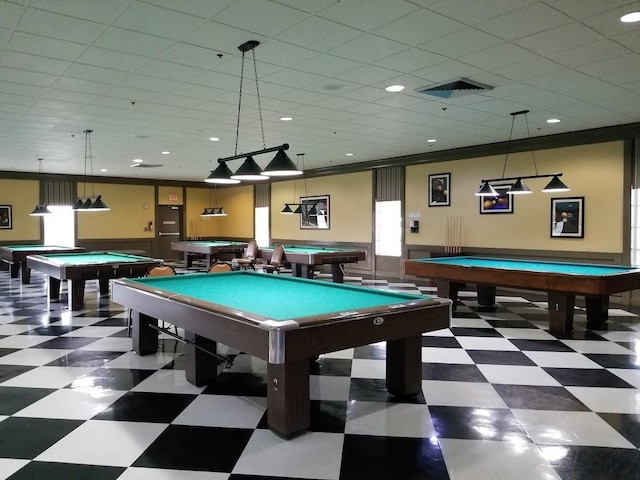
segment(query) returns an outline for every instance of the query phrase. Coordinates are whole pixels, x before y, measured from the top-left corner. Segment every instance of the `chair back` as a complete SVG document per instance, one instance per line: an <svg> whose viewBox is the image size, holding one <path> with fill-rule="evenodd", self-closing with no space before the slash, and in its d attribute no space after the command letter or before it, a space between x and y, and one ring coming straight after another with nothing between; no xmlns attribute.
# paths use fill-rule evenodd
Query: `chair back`
<svg viewBox="0 0 640 480"><path fill-rule="evenodd" d="M232 271L232 269L230 265L226 263L215 263L209 268L208 273L213 273L228 272Z"/></svg>
<svg viewBox="0 0 640 480"><path fill-rule="evenodd" d="M176 272L174 268L168 265L158 265L160 266L155 266L151 268L146 272L145 277L150 277L169 276L176 275Z"/></svg>
<svg viewBox="0 0 640 480"><path fill-rule="evenodd" d="M271 265L278 267L281 265L284 255L284 249L282 245L277 245L274 249L270 262Z"/></svg>
<svg viewBox="0 0 640 480"><path fill-rule="evenodd" d="M255 240L251 240L248 245L246 251L245 258L252 259L253 259L257 256L258 252L258 248L257 241Z"/></svg>

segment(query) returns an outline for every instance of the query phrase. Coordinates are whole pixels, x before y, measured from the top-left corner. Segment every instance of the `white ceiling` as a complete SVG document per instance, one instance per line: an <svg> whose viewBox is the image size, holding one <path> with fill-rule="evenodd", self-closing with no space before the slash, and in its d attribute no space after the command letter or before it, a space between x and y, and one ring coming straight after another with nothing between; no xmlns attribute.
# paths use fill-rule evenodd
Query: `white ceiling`
<svg viewBox="0 0 640 480"><path fill-rule="evenodd" d="M216 158L234 155L242 53L236 47L250 39L262 42L255 50L266 147L289 143L291 159L303 151L306 170L508 140L512 113L526 108L532 136L640 122L640 23L624 24L618 20L625 13L640 9L640 0L51 0L0 1L0 170L9 171L82 174L84 167L84 130L90 128L93 160L89 165L95 175L200 181L217 165ZM238 153L263 149L253 67L253 53L246 55ZM493 86L491 91L446 99L415 93L416 89L462 77ZM516 122L513 139L527 137L524 122ZM162 168L130 168L135 157ZM394 83L407 86L402 93L388 93L383 88ZM263 168L274 154L256 156ZM552 116L562 120L558 124L545 123ZM228 163L233 170L242 163L238 160ZM282 122L281 116L292 116L294 121Z"/></svg>

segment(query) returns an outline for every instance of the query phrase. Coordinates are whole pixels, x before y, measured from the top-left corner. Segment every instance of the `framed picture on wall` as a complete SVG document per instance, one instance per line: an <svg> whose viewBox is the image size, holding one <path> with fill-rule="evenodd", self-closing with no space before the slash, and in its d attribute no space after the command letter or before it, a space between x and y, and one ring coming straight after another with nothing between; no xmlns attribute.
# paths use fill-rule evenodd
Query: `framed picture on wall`
<svg viewBox="0 0 640 480"><path fill-rule="evenodd" d="M11 205L0 205L0 229L12 229L12 209Z"/></svg>
<svg viewBox="0 0 640 480"><path fill-rule="evenodd" d="M492 185L498 194L498 195L494 197L482 196L479 201L480 214L499 214L514 213L514 200L513 195L508 195L506 192L511 188L511 184L505 185Z"/></svg>
<svg viewBox="0 0 640 480"><path fill-rule="evenodd" d="M446 206L450 206L450 173L445 173L441 174L428 175L428 207Z"/></svg>
<svg viewBox="0 0 640 480"><path fill-rule="evenodd" d="M551 237L556 238L564 237L577 238L584 238L584 197L569 197L565 198L551 198Z"/></svg>
<svg viewBox="0 0 640 480"><path fill-rule="evenodd" d="M300 229L330 229L330 195L322 195L320 196L316 196L300 197L302 212L300 215Z"/></svg>

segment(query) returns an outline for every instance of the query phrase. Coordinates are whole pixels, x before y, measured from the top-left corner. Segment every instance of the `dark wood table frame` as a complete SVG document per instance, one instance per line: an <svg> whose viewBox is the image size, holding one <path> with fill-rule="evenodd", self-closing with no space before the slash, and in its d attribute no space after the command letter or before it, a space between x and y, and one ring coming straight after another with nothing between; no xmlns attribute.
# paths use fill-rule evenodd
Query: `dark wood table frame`
<svg viewBox="0 0 640 480"><path fill-rule="evenodd" d="M27 266L26 257L30 255L34 255L38 254L43 255L54 253L78 253L86 251L81 247L59 247L47 249L35 244L33 249L27 249L13 250L10 245L0 247L0 258L5 262L9 264L10 274L10 278L17 278L20 271L21 275L21 282L29 285L31 276L31 269Z"/></svg>
<svg viewBox="0 0 640 480"><path fill-rule="evenodd" d="M272 431L284 438L291 438L306 431L310 423L310 404L309 383L310 359L324 353L387 340L386 373L387 390L392 394L401 397L416 395L422 391L421 333L449 327L451 302L445 299L427 298L392 306L353 312L345 312L319 317L307 317L299 321L276 322L256 314L229 309L222 306L149 288L122 279L112 281L112 300L132 310L133 328L132 332L133 348L140 355L154 354L158 347L157 327L158 318L185 329L186 336L193 344L186 344L186 377L192 384L201 385L213 382L218 373L220 361L198 349L195 344L215 353L216 341L267 361L268 424Z"/></svg>
<svg viewBox="0 0 640 480"><path fill-rule="evenodd" d="M619 274L597 276L540 272L473 266L473 267L424 261L405 260L405 273L436 280L438 296L451 299L455 310L459 291L465 283L476 284L479 304L485 306L495 305L496 286L547 292L550 332L567 336L573 327L575 300L576 295L584 295L587 315L587 328L595 329L604 325L608 318L609 295L640 288L640 269L623 271Z"/></svg>
<svg viewBox="0 0 640 480"><path fill-rule="evenodd" d="M229 259L236 257L241 257L247 247L247 243L220 245L183 241L185 242L171 242L171 250L183 252L185 265L187 268L192 266L194 256L202 256L206 259L207 269L219 258Z"/></svg>

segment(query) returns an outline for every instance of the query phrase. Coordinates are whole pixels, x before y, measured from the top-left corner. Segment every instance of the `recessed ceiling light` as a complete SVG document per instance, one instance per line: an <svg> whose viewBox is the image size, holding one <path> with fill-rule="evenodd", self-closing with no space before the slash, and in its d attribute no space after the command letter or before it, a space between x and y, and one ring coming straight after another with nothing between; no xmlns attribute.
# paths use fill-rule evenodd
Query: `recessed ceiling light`
<svg viewBox="0 0 640 480"><path fill-rule="evenodd" d="M389 92L396 93L401 91L404 90L405 87L401 85L390 85L385 88L386 91Z"/></svg>
<svg viewBox="0 0 640 480"><path fill-rule="evenodd" d="M103 168L99 170L101 171L99 172L105 172L109 171L105 168Z"/></svg>
<svg viewBox="0 0 640 480"><path fill-rule="evenodd" d="M293 119L293 117L285 116L279 118L281 119L279 120L284 121L292 121Z"/></svg>
<svg viewBox="0 0 640 480"><path fill-rule="evenodd" d="M168 151L162 151L161 154L164 155L168 155L171 153Z"/></svg>
<svg viewBox="0 0 640 480"><path fill-rule="evenodd" d="M640 22L640 11L635 11L637 12L632 12L624 15L620 18L621 22L628 23Z"/></svg>
<svg viewBox="0 0 640 480"><path fill-rule="evenodd" d="M554 124L555 123L560 123L561 120L556 118L551 118L546 120L546 123Z"/></svg>
<svg viewBox="0 0 640 480"><path fill-rule="evenodd" d="M213 142L217 142L220 141L220 138L216 137L209 137L209 140Z"/></svg>
<svg viewBox="0 0 640 480"><path fill-rule="evenodd" d="M433 143L437 142L437 139L431 138L432 139L428 139L427 142L429 143Z"/></svg>
<svg viewBox="0 0 640 480"><path fill-rule="evenodd" d="M345 155L349 157L353 157L355 155L352 153L346 153Z"/></svg>
<svg viewBox="0 0 640 480"><path fill-rule="evenodd" d="M134 161L132 162L138 163L142 163L143 161L143 159L137 158L132 160Z"/></svg>

